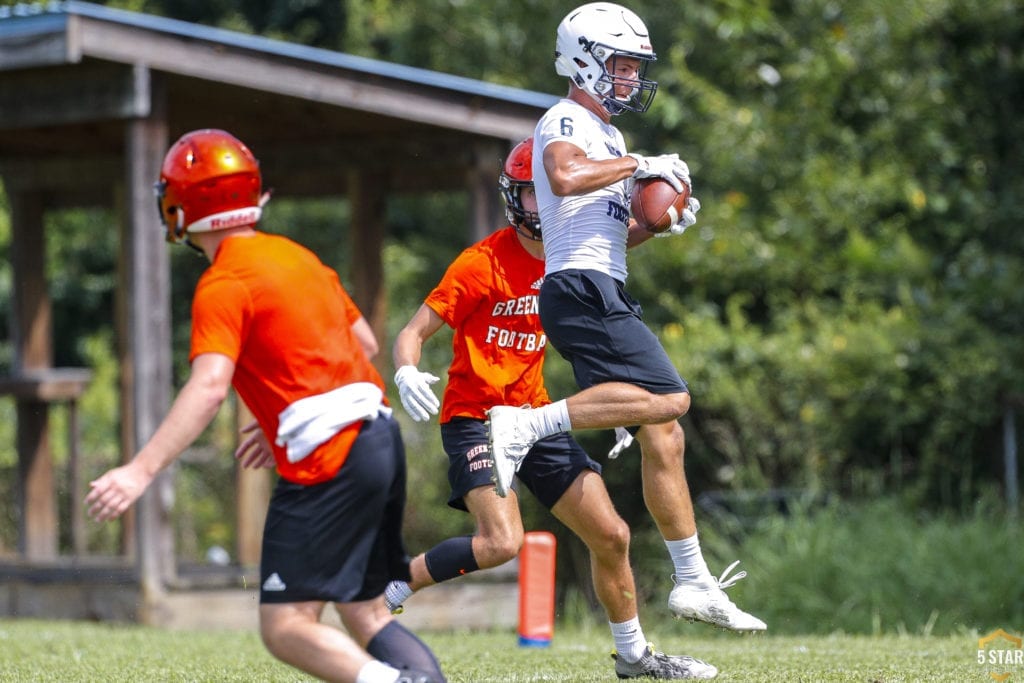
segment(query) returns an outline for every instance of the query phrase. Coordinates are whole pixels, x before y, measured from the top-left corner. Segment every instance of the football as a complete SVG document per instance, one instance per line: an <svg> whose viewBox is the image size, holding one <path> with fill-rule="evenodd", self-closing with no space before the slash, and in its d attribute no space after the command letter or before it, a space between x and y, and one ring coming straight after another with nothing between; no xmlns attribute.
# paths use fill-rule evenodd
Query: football
<svg viewBox="0 0 1024 683"><path fill-rule="evenodd" d="M678 222L683 212L687 207L691 189L683 182L683 192L677 193L671 184L661 177L637 179L634 183L630 199L630 208L632 216L643 227L652 232L659 233L665 231Z"/></svg>

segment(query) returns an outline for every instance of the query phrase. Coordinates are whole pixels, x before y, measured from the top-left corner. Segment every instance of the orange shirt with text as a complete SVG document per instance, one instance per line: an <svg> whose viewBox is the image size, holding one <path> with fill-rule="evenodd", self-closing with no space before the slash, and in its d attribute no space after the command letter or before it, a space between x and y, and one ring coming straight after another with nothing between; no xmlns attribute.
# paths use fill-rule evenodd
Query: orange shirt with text
<svg viewBox="0 0 1024 683"><path fill-rule="evenodd" d="M450 266L439 284L424 301L453 331L453 357L439 421L445 423L457 416L484 419L486 410L496 405L531 405L535 407L551 403L543 382L543 366L546 338L541 328L537 298L544 274L544 261L531 256L519 242L512 226L498 231L463 251Z"/></svg>

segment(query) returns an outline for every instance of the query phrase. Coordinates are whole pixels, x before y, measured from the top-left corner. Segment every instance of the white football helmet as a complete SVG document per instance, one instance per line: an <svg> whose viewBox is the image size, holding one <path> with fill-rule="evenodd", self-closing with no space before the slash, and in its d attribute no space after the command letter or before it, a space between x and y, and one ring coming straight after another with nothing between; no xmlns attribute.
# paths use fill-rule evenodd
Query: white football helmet
<svg viewBox="0 0 1024 683"><path fill-rule="evenodd" d="M617 4L606 2L594 2L579 7L569 13L558 26L556 37L555 64L557 73L570 79L579 87L597 98L611 114L615 115L627 110L642 113L649 108L657 89L657 83L645 78L648 64L656 60L646 25L634 12ZM611 74L607 66L615 57L629 57L640 61L635 79L616 79L613 67ZM615 85L631 87L630 93L627 97L616 96Z"/></svg>

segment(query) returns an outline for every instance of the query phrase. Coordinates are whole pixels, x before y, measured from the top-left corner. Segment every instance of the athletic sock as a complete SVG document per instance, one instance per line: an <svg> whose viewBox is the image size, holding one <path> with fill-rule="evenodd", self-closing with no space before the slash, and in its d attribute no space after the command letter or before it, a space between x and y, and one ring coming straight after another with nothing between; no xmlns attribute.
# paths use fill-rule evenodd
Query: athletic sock
<svg viewBox="0 0 1024 683"><path fill-rule="evenodd" d="M398 679L400 675L400 671L378 660L372 660L361 667L358 673L355 683L395 683Z"/></svg>
<svg viewBox="0 0 1024 683"><path fill-rule="evenodd" d="M392 581L386 586L384 594L385 596L385 601L389 611L393 611L404 603L414 592L408 583L404 581L397 581Z"/></svg>
<svg viewBox="0 0 1024 683"><path fill-rule="evenodd" d="M675 578L677 582L705 582L714 580L710 573L702 554L697 533L690 537L674 541L664 540L669 552L675 568Z"/></svg>
<svg viewBox="0 0 1024 683"><path fill-rule="evenodd" d="M445 680L436 657L428 646L414 634L393 618L367 643L366 651L377 660L388 664L400 670L409 669L429 674L432 680L441 681Z"/></svg>
<svg viewBox="0 0 1024 683"><path fill-rule="evenodd" d="M446 581L478 570L479 566L473 553L472 543L473 537L468 535L446 539L427 551L424 556L425 565L428 573L435 583Z"/></svg>
<svg viewBox="0 0 1024 683"><path fill-rule="evenodd" d="M555 402L527 412L529 425L539 439L559 433L571 431L571 426L566 399Z"/></svg>
<svg viewBox="0 0 1024 683"><path fill-rule="evenodd" d="M619 623L609 622L615 645L616 651L626 662L633 663L639 661L643 656L648 645L637 616L627 621Z"/></svg>

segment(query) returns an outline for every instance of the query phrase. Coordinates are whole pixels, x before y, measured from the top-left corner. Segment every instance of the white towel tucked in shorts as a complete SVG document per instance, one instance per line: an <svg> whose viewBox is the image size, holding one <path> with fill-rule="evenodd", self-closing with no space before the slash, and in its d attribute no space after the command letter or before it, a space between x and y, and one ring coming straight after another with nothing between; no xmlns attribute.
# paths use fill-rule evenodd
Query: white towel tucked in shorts
<svg viewBox="0 0 1024 683"><path fill-rule="evenodd" d="M286 447L288 461L294 463L303 459L317 447L331 438L347 426L358 421L375 419L379 415L391 416L392 410L383 403L383 393L377 385L369 382L359 382L340 387L322 394L307 397L294 402L279 414L279 425L276 440L277 445Z"/></svg>

